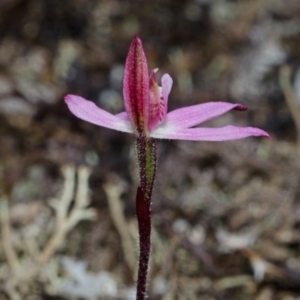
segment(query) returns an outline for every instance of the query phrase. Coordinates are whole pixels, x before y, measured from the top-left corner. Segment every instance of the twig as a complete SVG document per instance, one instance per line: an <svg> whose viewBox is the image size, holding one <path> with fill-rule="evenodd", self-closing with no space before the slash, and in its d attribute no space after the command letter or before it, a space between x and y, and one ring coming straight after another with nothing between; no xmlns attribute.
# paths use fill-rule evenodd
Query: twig
<svg viewBox="0 0 300 300"><path fill-rule="evenodd" d="M297 100L292 86L290 81L291 77L291 68L287 65L282 65L279 71L279 83L283 93L289 109L297 130L297 143L300 148L300 108L297 102Z"/></svg>
<svg viewBox="0 0 300 300"><path fill-rule="evenodd" d="M8 203L8 199L4 197L0 198L0 212L1 232L3 248L8 264L11 270L12 274L17 274L18 271L20 266L17 255L14 248L12 244L11 237L12 237L11 232Z"/></svg>
<svg viewBox="0 0 300 300"><path fill-rule="evenodd" d="M79 167L78 172L78 182L74 205L69 215L68 211L73 198L73 194L75 183L75 168L71 166L67 166L63 168L64 176L66 179L64 190L60 200L55 199L51 206L55 209L57 217L56 222L56 230L50 241L45 247L38 260L40 264L46 263L62 243L67 233L78 224L81 220L94 220L96 216L95 210L87 208L89 203L88 192L88 180L90 173L90 169L83 167Z"/></svg>
<svg viewBox="0 0 300 300"><path fill-rule="evenodd" d="M12 235L11 232L11 227L10 223L8 203L8 199L4 197L0 197L0 215L1 233L3 248L4 253L8 263L12 276L12 277L17 276L18 272L20 269L20 264L16 253L11 240ZM11 300L21 300L21 298L17 291L13 287L9 287L5 290L9 296Z"/></svg>
<svg viewBox="0 0 300 300"><path fill-rule="evenodd" d="M121 238L121 240L123 251L127 265L130 270L132 275L134 274L135 266L135 259L134 252L131 250L134 248L130 233L128 227L123 211L123 206L120 197L124 190L124 183L123 185L119 178L116 184L111 183L107 183L103 185L103 187L108 199L108 203L113 222Z"/></svg>
<svg viewBox="0 0 300 300"><path fill-rule="evenodd" d="M96 214L95 210L91 208L87 208L90 203L89 196L88 181L91 171L88 167L80 166L78 169L78 180L77 191L76 191L74 207L70 213L70 215L66 224L66 230L69 231L81 221L86 220L93 220L96 218Z"/></svg>
<svg viewBox="0 0 300 300"><path fill-rule="evenodd" d="M60 199L52 199L50 206L54 209L56 214L55 231L51 238L39 256L37 260L40 266L47 262L61 243L62 240L66 234L66 223L68 211L73 198L73 193L75 185L75 178L76 172L74 167L70 166L65 166L62 170L65 180L63 191Z"/></svg>
<svg viewBox="0 0 300 300"><path fill-rule="evenodd" d="M53 199L51 205L55 211L56 215L56 219L54 232L49 241L38 256L35 262L30 261L19 268L19 272L7 281L4 288L8 291L14 290L15 287L24 282L34 279L39 273L41 269L50 259L63 242L68 232L82 220L91 220L95 218L96 214L94 210L86 207L89 203L88 192L88 179L90 172L87 168L81 167L78 171L78 179L77 190L75 198L75 203L70 213L69 212L71 201L72 203L75 184L75 167L71 166L66 166L62 169L65 180L64 188L60 199Z"/></svg>

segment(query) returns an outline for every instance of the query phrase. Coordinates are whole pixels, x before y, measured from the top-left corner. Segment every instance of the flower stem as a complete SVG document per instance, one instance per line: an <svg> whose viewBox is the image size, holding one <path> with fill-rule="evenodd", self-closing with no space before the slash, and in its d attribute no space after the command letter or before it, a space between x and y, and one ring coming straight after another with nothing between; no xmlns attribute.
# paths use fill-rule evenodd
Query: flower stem
<svg viewBox="0 0 300 300"><path fill-rule="evenodd" d="M136 201L136 211L138 223L139 235L139 242L140 250L137 285L137 293L136 300L144 300L146 296L147 277L149 261L151 249L151 202L154 179L155 179L156 165L156 143L154 139L149 138L142 136L144 137L138 137L136 143L137 154L140 176L140 184L137 190Z"/></svg>
<svg viewBox="0 0 300 300"><path fill-rule="evenodd" d="M138 273L137 284L137 293L136 300L144 300L146 296L147 277L149 261L151 249L151 219L150 204L144 198L144 194L139 186L137 190L136 203L136 210L138 223L139 235L139 244L140 248L139 261Z"/></svg>

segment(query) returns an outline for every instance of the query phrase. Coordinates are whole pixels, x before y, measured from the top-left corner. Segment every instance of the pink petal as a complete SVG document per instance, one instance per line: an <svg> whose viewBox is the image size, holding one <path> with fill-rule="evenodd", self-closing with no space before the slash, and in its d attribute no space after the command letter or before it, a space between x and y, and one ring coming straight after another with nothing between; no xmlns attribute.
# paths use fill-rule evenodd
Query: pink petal
<svg viewBox="0 0 300 300"><path fill-rule="evenodd" d="M68 95L65 97L65 101L69 108L72 113L79 118L88 122L104 127L113 129L124 132L133 133L133 131L130 122L117 117L103 110L98 107L92 102L85 99L81 97L73 95Z"/></svg>
<svg viewBox="0 0 300 300"><path fill-rule="evenodd" d="M229 125L224 127L218 128L193 128L173 130L161 126L151 134L151 137L165 139L189 140L194 141L216 141L235 140L244 138L252 136L256 136L269 137L268 133L260 129L251 127L237 127Z"/></svg>
<svg viewBox="0 0 300 300"><path fill-rule="evenodd" d="M165 113L166 109L164 103L164 99L161 92L161 88L158 85L156 79L156 71L159 69L155 69L150 73L149 80L149 111L148 128L149 132L153 131L160 124L164 121L165 117Z"/></svg>
<svg viewBox="0 0 300 300"><path fill-rule="evenodd" d="M117 117L123 120L128 121L129 121L129 118L127 112L123 111L125 112L121 112L115 115Z"/></svg>
<svg viewBox="0 0 300 300"><path fill-rule="evenodd" d="M162 87L162 89L161 90L164 103L164 117L167 113L168 101L168 97L170 93L173 83L173 81L169 74L164 74L161 79Z"/></svg>
<svg viewBox="0 0 300 300"><path fill-rule="evenodd" d="M245 110L248 108L240 104L235 104L223 102L209 102L207 103L201 104L182 108L169 112L164 123L164 126L174 129L180 129L192 127L199 124L218 116L223 114L232 109L237 110Z"/></svg>
<svg viewBox="0 0 300 300"><path fill-rule="evenodd" d="M137 133L147 132L149 107L149 82L148 67L146 58L141 40L136 36L132 41L129 50L128 55L126 59L123 82L123 88L124 106L133 127Z"/></svg>

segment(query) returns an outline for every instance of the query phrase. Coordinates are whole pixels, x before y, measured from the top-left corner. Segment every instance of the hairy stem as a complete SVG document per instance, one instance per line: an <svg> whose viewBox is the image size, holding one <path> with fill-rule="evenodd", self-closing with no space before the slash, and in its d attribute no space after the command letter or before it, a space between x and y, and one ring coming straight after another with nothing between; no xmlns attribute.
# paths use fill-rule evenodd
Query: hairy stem
<svg viewBox="0 0 300 300"><path fill-rule="evenodd" d="M136 211L138 223L140 252L137 285L137 293L136 300L144 300L146 296L146 292L148 268L151 249L151 201L156 169L156 144L155 140L144 137L139 137L136 142L137 154L140 176L140 184L137 190L136 201Z"/></svg>
<svg viewBox="0 0 300 300"><path fill-rule="evenodd" d="M136 203L136 210L138 223L139 235L139 241L140 251L137 284L137 293L136 300L144 300L146 296L147 277L149 261L151 249L151 220L150 203L145 201L144 194L139 186L137 190Z"/></svg>

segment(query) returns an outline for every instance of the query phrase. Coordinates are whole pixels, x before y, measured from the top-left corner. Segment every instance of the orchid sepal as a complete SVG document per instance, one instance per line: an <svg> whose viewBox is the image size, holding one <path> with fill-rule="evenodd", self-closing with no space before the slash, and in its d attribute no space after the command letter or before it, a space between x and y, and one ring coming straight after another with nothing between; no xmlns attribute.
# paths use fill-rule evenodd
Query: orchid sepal
<svg viewBox="0 0 300 300"><path fill-rule="evenodd" d="M148 138L167 139L177 139L195 141L216 141L235 140L252 136L259 137L257 136L269 137L268 133L258 128L250 127L241 127L227 126L219 128L202 128L204 127L190 128L223 114L231 110L238 110L242 111L248 108L240 104L235 104L223 102L210 102L187 107L172 111L166 115L164 121L161 123L149 133L147 133ZM96 125L124 132L138 134L133 128L128 113L124 111L118 114L114 115L97 107L94 103L76 95L67 95L64 100L72 113L79 118Z"/></svg>
<svg viewBox="0 0 300 300"><path fill-rule="evenodd" d="M124 106L134 131L138 135L148 135L149 102L149 81L148 66L145 53L143 47L141 40L136 36L132 41L130 46L125 65L123 81L123 92Z"/></svg>

